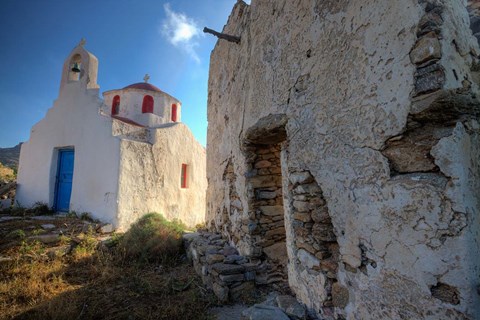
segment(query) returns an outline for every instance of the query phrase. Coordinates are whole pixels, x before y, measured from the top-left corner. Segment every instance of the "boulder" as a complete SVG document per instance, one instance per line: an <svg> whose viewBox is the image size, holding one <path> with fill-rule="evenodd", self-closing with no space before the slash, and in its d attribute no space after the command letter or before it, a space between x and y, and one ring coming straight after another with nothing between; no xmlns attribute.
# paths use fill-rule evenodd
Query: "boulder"
<svg viewBox="0 0 480 320"><path fill-rule="evenodd" d="M290 320L288 316L278 307L257 304L249 308L242 312L242 320Z"/></svg>
<svg viewBox="0 0 480 320"><path fill-rule="evenodd" d="M281 295L276 297L276 299L278 307L282 309L287 315L294 319L305 319L306 315L306 311L304 306L297 301L297 299L291 296L287 295Z"/></svg>

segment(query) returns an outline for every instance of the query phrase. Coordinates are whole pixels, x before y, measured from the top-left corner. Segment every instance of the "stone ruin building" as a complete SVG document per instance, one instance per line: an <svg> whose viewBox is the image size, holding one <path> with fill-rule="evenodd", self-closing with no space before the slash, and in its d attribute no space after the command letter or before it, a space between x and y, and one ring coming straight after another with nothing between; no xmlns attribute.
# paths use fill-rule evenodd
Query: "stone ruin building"
<svg viewBox="0 0 480 320"><path fill-rule="evenodd" d="M210 230L223 236L210 236L210 244L227 243L238 251L245 261L229 266L234 259L223 259L226 250L194 252L198 261L207 263L200 271L218 295L233 295L240 282L262 284L287 284L312 315L327 319L478 319L480 311L480 155L479 46L474 34L479 35L478 3L459 0L360 0L356 1L338 0L252 0L250 5L238 0L222 33L240 37L240 44L219 39L211 55L208 99L207 190L207 222Z"/></svg>

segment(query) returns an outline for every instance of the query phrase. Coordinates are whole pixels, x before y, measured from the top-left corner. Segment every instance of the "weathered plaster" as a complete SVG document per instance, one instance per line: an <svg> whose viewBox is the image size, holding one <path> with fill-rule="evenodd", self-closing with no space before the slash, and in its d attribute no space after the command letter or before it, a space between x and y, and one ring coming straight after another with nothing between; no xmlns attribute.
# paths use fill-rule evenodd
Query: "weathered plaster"
<svg viewBox="0 0 480 320"><path fill-rule="evenodd" d="M168 124L156 129L150 129L150 139L143 141L137 141L129 139L122 139L120 151L120 173L118 206L118 223L120 228L126 228L146 212L160 212L168 219L178 219L190 226L204 222L206 179L205 175L206 165L206 158L205 149L197 142L187 126L182 123ZM182 164L187 164L188 188L181 188L180 181Z"/></svg>
<svg viewBox="0 0 480 320"><path fill-rule="evenodd" d="M349 319L383 318L454 319L461 316L471 318L480 313L478 288L480 271L478 223L479 207L479 186L478 87L474 80L472 68L479 47L471 33L464 1L391 1L373 0L351 1L253 1L250 6L237 2L223 32L241 37L240 45L220 40L211 55L208 110L208 167L207 220L211 229L221 232L242 254L255 256L250 205L251 160L247 145L252 128L273 128L272 121L284 115L286 136L282 151L283 196L288 258L288 281L297 296L314 312L328 318L343 316ZM288 182L293 173L306 171L311 174L322 192L339 246L338 269L333 276L322 267L323 260L307 254L295 244L294 192ZM437 19L431 42L422 40L426 33L422 28L425 19ZM429 73L433 64L446 73ZM450 303L440 295L453 291ZM433 44L432 54L420 47ZM331 305L330 294L334 301L342 301L342 305ZM309 229L308 222L301 222L304 228Z"/></svg>

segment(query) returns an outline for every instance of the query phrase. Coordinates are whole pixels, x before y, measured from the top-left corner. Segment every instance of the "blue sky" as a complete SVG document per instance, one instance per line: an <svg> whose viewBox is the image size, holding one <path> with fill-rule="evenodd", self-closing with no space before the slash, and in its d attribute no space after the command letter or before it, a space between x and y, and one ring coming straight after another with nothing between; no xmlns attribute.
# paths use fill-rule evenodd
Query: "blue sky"
<svg viewBox="0 0 480 320"><path fill-rule="evenodd" d="M151 0L84 0L80 1L60 0L3 0L0 9L0 34L0 147L10 147L29 138L30 128L43 117L58 95L62 65L67 56L83 36L87 41L85 47L99 59L98 81L101 92L121 88L132 83L141 82L147 72L151 77L149 82L182 101L182 121L189 126L200 143L205 145L207 124L206 115L209 57L216 41L215 37L201 33L204 26L221 31L236 0L173 0L169 1Z"/></svg>

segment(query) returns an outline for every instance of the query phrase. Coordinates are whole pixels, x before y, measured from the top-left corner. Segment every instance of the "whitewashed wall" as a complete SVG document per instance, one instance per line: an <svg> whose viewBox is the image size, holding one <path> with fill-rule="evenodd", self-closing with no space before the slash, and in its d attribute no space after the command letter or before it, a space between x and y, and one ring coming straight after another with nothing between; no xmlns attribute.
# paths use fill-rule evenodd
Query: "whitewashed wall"
<svg viewBox="0 0 480 320"><path fill-rule="evenodd" d="M29 140L22 145L19 165L18 186L16 201L23 206L30 206L39 200L53 206L58 149L72 146L75 150L75 158L70 210L81 212L91 212L93 216L107 222L115 222L116 204L119 164L119 139L112 136L112 120L108 117L100 116L99 112L102 102L98 97L98 89L87 89L87 86L95 86L91 81L96 78L96 68L93 74L89 74L90 82L82 81L86 74L78 81L70 82L65 80L62 84L60 94L53 107L49 109L46 116L32 128ZM71 55L84 52L84 48L76 47ZM91 54L81 54L86 59L95 59ZM63 74L67 74L69 66L65 63ZM88 61L84 61L83 66L87 67Z"/></svg>

